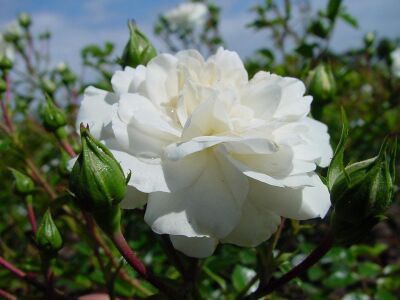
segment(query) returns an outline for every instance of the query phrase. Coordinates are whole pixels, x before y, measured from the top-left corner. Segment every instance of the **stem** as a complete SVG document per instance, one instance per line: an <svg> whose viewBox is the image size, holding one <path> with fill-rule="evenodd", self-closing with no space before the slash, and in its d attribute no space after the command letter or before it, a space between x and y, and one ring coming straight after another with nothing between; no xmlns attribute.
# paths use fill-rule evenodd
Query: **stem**
<svg viewBox="0 0 400 300"><path fill-rule="evenodd" d="M276 280L271 280L270 284L264 287L251 294L248 297L242 298L248 300L253 299L257 299L263 296L270 294L277 289L281 287L293 279L299 276L320 260L331 248L333 246L334 238L330 232L313 251L298 265L284 275L280 278Z"/></svg>
<svg viewBox="0 0 400 300"><path fill-rule="evenodd" d="M99 233L96 229L94 221L89 214L83 212L86 223L89 228L89 232L93 239L97 244L97 245L103 249L106 256L108 257L114 268L118 269L118 261L114 260L113 253ZM139 280L132 278L121 268L118 274L120 277L122 279L136 288L142 293L146 296L149 296L153 294L152 292L143 286L141 284ZM94 249L95 253L97 251L97 249Z"/></svg>
<svg viewBox="0 0 400 300"><path fill-rule="evenodd" d="M6 125L8 132L10 133L14 131L14 129L11 118L8 111L6 103L1 99L0 98L0 103L3 115L4 121Z"/></svg>
<svg viewBox="0 0 400 300"><path fill-rule="evenodd" d="M59 139L59 142L62 148L67 152L69 156L73 157L72 158L76 156L76 154L72 147L66 138L62 138L64 139Z"/></svg>
<svg viewBox="0 0 400 300"><path fill-rule="evenodd" d="M42 290L46 290L46 288L43 284L36 280L36 278L24 272L13 265L2 257L0 255L0 266L2 266L8 270L16 276L22 280L33 285L39 289Z"/></svg>
<svg viewBox="0 0 400 300"><path fill-rule="evenodd" d="M28 167L31 172L32 177L38 184L42 186L42 187L50 197L53 201L57 196L57 195L53 189L44 178L37 168L32 160L28 157L27 158L26 156L25 161Z"/></svg>
<svg viewBox="0 0 400 300"><path fill-rule="evenodd" d="M35 214L32 203L32 195L28 195L26 198L27 208L28 218L31 225L31 227L33 234L36 234L37 228L37 223Z"/></svg>
<svg viewBox="0 0 400 300"><path fill-rule="evenodd" d="M13 295L2 289L0 289L0 296L4 298L4 299L11 300L17 300L17 297Z"/></svg>
<svg viewBox="0 0 400 300"><path fill-rule="evenodd" d="M171 296L172 299L177 299L175 291L170 288L148 271L145 266L131 249L121 231L119 230L110 237L114 244L131 267L133 267L139 274L141 276L158 289L166 295Z"/></svg>

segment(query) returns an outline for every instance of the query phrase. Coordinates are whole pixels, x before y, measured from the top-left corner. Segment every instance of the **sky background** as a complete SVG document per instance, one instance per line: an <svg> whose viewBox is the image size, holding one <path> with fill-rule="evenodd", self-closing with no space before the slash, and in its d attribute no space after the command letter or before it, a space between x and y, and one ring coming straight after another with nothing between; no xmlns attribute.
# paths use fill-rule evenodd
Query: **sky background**
<svg viewBox="0 0 400 300"><path fill-rule="evenodd" d="M52 49L52 62L67 61L75 70L80 64L80 49L90 43L101 44L108 40L116 45L116 54L120 54L128 38L128 30L126 25L127 19L135 19L138 25L150 38L158 49L162 51L166 49L161 41L153 35L153 26L160 13L173 7L184 1L181 0L53 0L49 1L41 0L0 0L0 30L20 12L25 11L31 14L33 19L33 31L38 32L48 29L53 33L51 45ZM331 43L335 50L341 51L350 47L361 45L363 35L370 31L374 31L381 37L400 37L400 0L343 0L347 10L359 20L360 29L354 29L339 21ZM245 26L253 19L254 15L249 9L262 0L214 0L214 2L222 8L221 23L221 32L229 49L237 51L243 58L252 54L255 49L269 45L269 37L265 32L257 33ZM328 0L310 0L314 10L325 6Z"/></svg>

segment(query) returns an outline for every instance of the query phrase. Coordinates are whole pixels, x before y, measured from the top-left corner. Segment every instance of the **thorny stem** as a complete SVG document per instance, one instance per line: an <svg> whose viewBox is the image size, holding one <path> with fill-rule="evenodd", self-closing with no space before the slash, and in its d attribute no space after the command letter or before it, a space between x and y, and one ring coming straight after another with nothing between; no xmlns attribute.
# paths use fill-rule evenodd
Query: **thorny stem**
<svg viewBox="0 0 400 300"><path fill-rule="evenodd" d="M262 286L256 291L243 299L247 300L256 299L266 295L270 294L277 289L283 286L290 281L295 278L299 276L320 260L331 248L333 246L334 238L330 232L313 251L298 265L277 280L272 280L268 285L264 287Z"/></svg>

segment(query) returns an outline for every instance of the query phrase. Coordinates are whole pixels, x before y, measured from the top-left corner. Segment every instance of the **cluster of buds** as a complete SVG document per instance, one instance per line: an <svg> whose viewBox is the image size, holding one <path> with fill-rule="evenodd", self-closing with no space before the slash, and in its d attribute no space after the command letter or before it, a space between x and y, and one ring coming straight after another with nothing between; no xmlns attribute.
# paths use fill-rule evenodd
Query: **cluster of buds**
<svg viewBox="0 0 400 300"><path fill-rule="evenodd" d="M89 128L81 124L80 129L82 150L73 167L70 176L70 187L75 196L76 202L80 208L92 214L99 226L106 232L111 234L119 230L120 222L120 209L118 205L123 199L125 195L130 175L126 178L121 167L112 154L102 143L94 138L90 133Z"/></svg>
<svg viewBox="0 0 400 300"><path fill-rule="evenodd" d="M124 49L122 56L119 61L120 65L123 67L129 66L134 68L141 64L145 65L153 58L158 54L155 49L148 39L138 28L132 21L128 21L128 25L130 33L130 37Z"/></svg>
<svg viewBox="0 0 400 300"><path fill-rule="evenodd" d="M392 202L394 192L395 170L395 164L397 141L396 139L392 140L387 139L383 142L379 154L373 158L359 162L354 163L344 167L343 160L345 142L347 138L347 120L345 123L342 136L328 172L328 185L330 189L332 202L334 208L331 218L331 226L337 243L344 245L349 245L357 242L363 239L377 223L386 218L384 214Z"/></svg>

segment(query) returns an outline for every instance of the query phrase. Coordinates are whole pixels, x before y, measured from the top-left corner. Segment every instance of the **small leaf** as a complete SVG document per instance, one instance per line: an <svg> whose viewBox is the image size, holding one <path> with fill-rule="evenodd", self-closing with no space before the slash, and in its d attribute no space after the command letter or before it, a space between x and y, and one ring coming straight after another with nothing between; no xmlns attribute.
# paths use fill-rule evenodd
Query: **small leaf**
<svg viewBox="0 0 400 300"><path fill-rule="evenodd" d="M327 8L327 17L332 21L334 21L339 12L342 1L343 0L329 0Z"/></svg>
<svg viewBox="0 0 400 300"><path fill-rule="evenodd" d="M328 186L330 190L331 190L335 181L340 175L343 172L345 172L344 164L343 160L345 145L347 140L348 134L348 121L344 110L343 107L341 111L342 117L342 121L343 125L342 130L341 137L336 149L331 163L328 170Z"/></svg>
<svg viewBox="0 0 400 300"><path fill-rule="evenodd" d="M345 22L354 28L358 28L359 26L357 19L348 13L346 12L340 12L339 15L340 18Z"/></svg>

